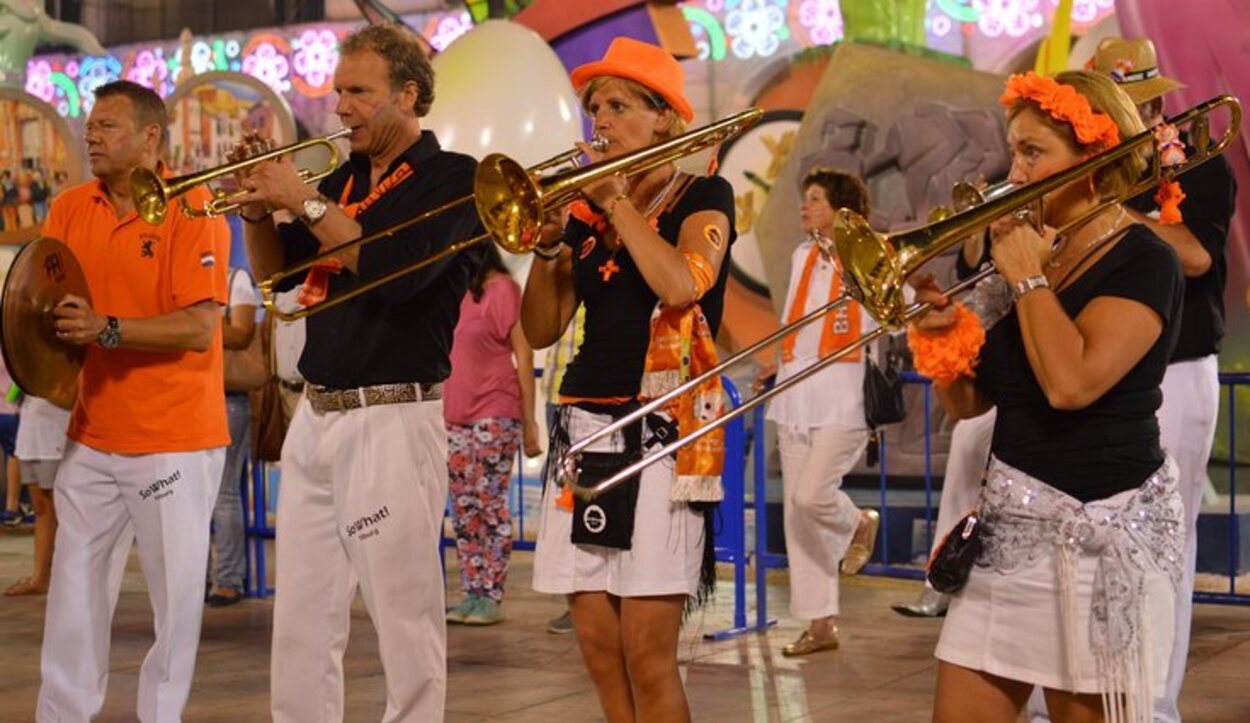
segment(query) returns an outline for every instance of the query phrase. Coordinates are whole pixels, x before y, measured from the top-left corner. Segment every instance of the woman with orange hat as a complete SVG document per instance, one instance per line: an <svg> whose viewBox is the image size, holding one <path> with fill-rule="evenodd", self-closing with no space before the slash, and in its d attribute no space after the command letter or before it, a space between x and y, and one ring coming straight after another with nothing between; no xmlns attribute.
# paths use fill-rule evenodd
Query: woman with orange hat
<svg viewBox="0 0 1250 723"><path fill-rule="evenodd" d="M561 448L635 409L641 395L652 397L716 361L712 339L719 325L728 268L722 261L735 237L732 188L724 178L693 176L668 163L642 174L608 177L583 189L584 200L571 203L567 223L546 226L524 293L521 324L535 349L556 342L580 304L586 307L584 340L563 378L549 461L562 458ZM567 595L579 645L608 721L689 720L689 711L677 665L677 644L683 612L689 602L701 600L715 580L709 512L721 496L717 450L712 445L647 468L632 480L586 503L576 500L549 474L535 556L534 587L541 592ZM619 157L678 135L693 118L680 64L662 47L617 37L601 60L576 68L570 76L604 150L581 146L592 161ZM605 439L581 457L582 483L619 471L648 448L699 423L689 401ZM699 404L719 404L719 387L700 390Z"/></svg>
<svg viewBox="0 0 1250 723"><path fill-rule="evenodd" d="M1144 165L1140 155L1130 155L1045 196L1043 233L1012 214L991 226L993 261L1015 297L1013 308L986 333L963 305L951 305L927 282L916 296L945 308L918 321L909 332L917 369L933 378L943 407L956 418L973 417L996 404L997 415L979 508L981 550L949 608L936 652L939 662L934 721L1015 721L1034 687L1042 687L1052 720L1148 723L1168 669L1175 595L1181 575L1184 526L1176 463L1162 450L1157 415L1166 365L1178 338L1184 282L1176 253L1148 227L1133 222L1120 204L1102 202L1120 196L1140 178ZM1010 77L1004 95L1012 163L1009 180L1018 185L1039 182L1143 132L1142 123L1130 98L1103 74L1079 71L1044 77L1029 73Z"/></svg>

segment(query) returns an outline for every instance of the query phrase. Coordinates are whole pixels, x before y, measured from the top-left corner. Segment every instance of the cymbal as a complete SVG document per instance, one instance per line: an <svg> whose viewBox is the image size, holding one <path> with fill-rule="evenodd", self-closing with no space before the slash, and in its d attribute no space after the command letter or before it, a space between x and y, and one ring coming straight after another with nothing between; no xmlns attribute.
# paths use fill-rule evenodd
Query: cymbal
<svg viewBox="0 0 1250 723"><path fill-rule="evenodd" d="M30 242L16 256L5 280L0 308L0 348L11 377L25 393L44 398L64 408L71 408L77 395L78 376L86 357L87 347L67 344L57 339L53 325L53 307L69 293L90 301L90 295L82 268L70 248L58 240L44 237Z"/></svg>

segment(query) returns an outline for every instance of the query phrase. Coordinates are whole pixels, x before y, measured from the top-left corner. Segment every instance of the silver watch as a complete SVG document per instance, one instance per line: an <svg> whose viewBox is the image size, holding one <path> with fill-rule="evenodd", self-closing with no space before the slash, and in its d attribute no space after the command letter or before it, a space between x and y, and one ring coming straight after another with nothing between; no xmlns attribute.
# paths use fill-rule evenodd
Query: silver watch
<svg viewBox="0 0 1250 723"><path fill-rule="evenodd" d="M327 211L328 205L326 201L320 196L314 196L314 197L304 200L302 205L303 211L300 215L300 219L308 226L313 226L323 218Z"/></svg>
<svg viewBox="0 0 1250 723"><path fill-rule="evenodd" d="M97 340L101 347L108 349L115 349L119 347L122 341L118 317L108 316L106 326L98 335Z"/></svg>
<svg viewBox="0 0 1250 723"><path fill-rule="evenodd" d="M1026 278L1016 283L1013 288L1013 297L1018 300L1030 291L1040 288L1050 288L1049 280L1043 275L1034 275Z"/></svg>

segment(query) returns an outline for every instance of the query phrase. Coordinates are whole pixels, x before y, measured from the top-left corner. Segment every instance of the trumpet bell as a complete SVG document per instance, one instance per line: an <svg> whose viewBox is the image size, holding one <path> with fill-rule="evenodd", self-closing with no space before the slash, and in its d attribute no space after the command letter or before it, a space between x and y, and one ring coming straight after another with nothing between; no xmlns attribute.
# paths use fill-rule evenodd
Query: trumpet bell
<svg viewBox="0 0 1250 723"><path fill-rule="evenodd" d="M506 250L514 254L523 254L533 249L544 218L543 193L538 184L524 167L504 154L492 153L480 162L475 173L474 186L474 199L478 214L487 232Z"/></svg>
<svg viewBox="0 0 1250 723"><path fill-rule="evenodd" d="M137 215L150 225L158 225L162 223L167 213L167 191L165 182L152 170L142 167L137 167L131 173L129 179L129 190L134 203Z"/></svg>

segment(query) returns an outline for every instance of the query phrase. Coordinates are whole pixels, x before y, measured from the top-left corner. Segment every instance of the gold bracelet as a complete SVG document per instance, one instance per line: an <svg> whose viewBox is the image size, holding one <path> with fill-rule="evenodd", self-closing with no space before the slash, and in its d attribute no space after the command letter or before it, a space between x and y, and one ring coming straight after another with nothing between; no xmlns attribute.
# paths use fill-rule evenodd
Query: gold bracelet
<svg viewBox="0 0 1250 723"><path fill-rule="evenodd" d="M606 217L611 221L613 219L616 206L623 200L628 201L628 196L625 194L620 194L612 199L604 209Z"/></svg>

